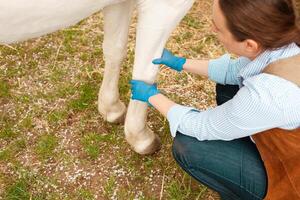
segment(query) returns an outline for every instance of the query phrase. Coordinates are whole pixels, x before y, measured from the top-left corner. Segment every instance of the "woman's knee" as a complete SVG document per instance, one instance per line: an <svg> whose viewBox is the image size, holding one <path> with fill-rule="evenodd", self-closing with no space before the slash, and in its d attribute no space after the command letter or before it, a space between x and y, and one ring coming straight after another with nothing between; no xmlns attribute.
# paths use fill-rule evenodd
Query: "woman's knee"
<svg viewBox="0 0 300 200"><path fill-rule="evenodd" d="M206 149L210 149L205 141L203 142L199 141L196 139L182 134L178 132L175 138L174 139L172 149L173 156L174 158L181 167L185 169L198 166L205 165L205 163L200 163L203 161L208 159L204 158L207 156Z"/></svg>
<svg viewBox="0 0 300 200"><path fill-rule="evenodd" d="M181 167L185 162L184 161L186 160L185 157L188 156L186 143L185 141L185 137L182 137L180 133L179 135L178 132L176 136L174 139L172 149L173 156L174 158Z"/></svg>

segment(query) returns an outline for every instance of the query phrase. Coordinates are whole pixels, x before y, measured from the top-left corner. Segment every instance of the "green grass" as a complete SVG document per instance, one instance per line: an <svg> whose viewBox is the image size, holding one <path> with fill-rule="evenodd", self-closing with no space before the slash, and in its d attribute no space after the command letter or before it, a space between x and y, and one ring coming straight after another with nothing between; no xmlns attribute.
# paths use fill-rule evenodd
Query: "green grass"
<svg viewBox="0 0 300 200"><path fill-rule="evenodd" d="M11 142L4 148L3 147L0 151L0 163L1 161L4 163L10 162L14 162L17 163L16 159L16 155L21 152L27 147L27 143L25 139L23 138L18 138Z"/></svg>
<svg viewBox="0 0 300 200"><path fill-rule="evenodd" d="M36 154L42 159L47 159L51 157L55 156L55 155L54 151L58 144L58 139L56 136L48 134L46 134L41 136L40 136L37 142L35 149Z"/></svg>
<svg viewBox="0 0 300 200"><path fill-rule="evenodd" d="M104 196L108 199L110 199L111 198L113 194L115 189L116 189L116 178L113 176L109 177L109 178L104 186Z"/></svg>
<svg viewBox="0 0 300 200"><path fill-rule="evenodd" d="M95 106L95 102L97 98L98 87L97 89L94 83L86 83L82 85L78 88L78 90L79 96L69 102L69 108L74 110L78 112L83 111L87 109L94 108Z"/></svg>
<svg viewBox="0 0 300 200"><path fill-rule="evenodd" d="M79 198L77 199L80 200L93 200L95 199L93 194L92 193L89 189L80 189L77 193Z"/></svg>
<svg viewBox="0 0 300 200"><path fill-rule="evenodd" d="M77 92L77 88L72 84L68 83L61 83L57 89L52 95L57 97L58 98L65 98L75 94Z"/></svg>
<svg viewBox="0 0 300 200"><path fill-rule="evenodd" d="M30 185L30 183L25 179L20 179L12 185L8 187L5 195L4 199L9 200L29 200L31 196L29 189Z"/></svg>
<svg viewBox="0 0 300 200"><path fill-rule="evenodd" d="M8 200L48 200L54 200L61 199L59 194L55 190L51 193L47 192L47 188L43 186L48 185L48 187L53 187L50 185L56 182L45 176L41 175L28 170L18 163L14 168L18 174L17 176L0 176L0 178L3 178L5 183L5 192L1 195L1 199ZM0 183L1 185L1 180Z"/></svg>
<svg viewBox="0 0 300 200"><path fill-rule="evenodd" d="M82 41L84 40L80 40L80 38L83 33L81 30L76 29L76 27L75 27L71 29L66 29L62 31L63 37L64 38L63 42L63 46L62 50L70 54L73 54L77 52L76 47L75 39L79 39L82 44Z"/></svg>
<svg viewBox="0 0 300 200"><path fill-rule="evenodd" d="M190 177L186 174L185 173L181 181L178 180L174 180L170 182L166 189L167 191L167 199L174 200L188 200L192 198L190 197L194 197L196 199L194 200L200 199L204 196L203 195L207 188L205 187L197 186L195 187L199 187L200 191L199 192L195 192L195 188L192 188L192 178Z"/></svg>
<svg viewBox="0 0 300 200"><path fill-rule="evenodd" d="M174 40L175 39L177 43L181 43L187 41L189 40L187 39L190 39L193 35L193 33L187 30L186 32L181 35L174 36Z"/></svg>
<svg viewBox="0 0 300 200"><path fill-rule="evenodd" d="M55 124L66 119L67 115L68 114L66 110L55 110L49 113L47 118L48 120L51 124Z"/></svg>
<svg viewBox="0 0 300 200"><path fill-rule="evenodd" d="M0 99L2 98L6 98L10 97L10 86L7 81L3 80L0 79Z"/></svg>
<svg viewBox="0 0 300 200"><path fill-rule="evenodd" d="M55 83L58 83L62 82L67 73L63 68L58 67L54 67L52 70L52 74L50 76L50 80Z"/></svg>
<svg viewBox="0 0 300 200"><path fill-rule="evenodd" d="M191 49L199 55L200 54L207 54L209 49L208 47L211 46L219 46L219 42L217 40L216 36L213 34L207 34L200 40L195 43L196 44L192 46ZM220 46L219 48L222 50L223 48Z"/></svg>
<svg viewBox="0 0 300 200"><path fill-rule="evenodd" d="M16 98L18 102L22 103L23 104L28 104L32 101L32 97L30 95L26 94L23 94L21 95Z"/></svg>
<svg viewBox="0 0 300 200"><path fill-rule="evenodd" d="M103 52L101 48L98 47L94 48L94 49L91 54L90 57L92 59L97 59L102 58L103 54Z"/></svg>
<svg viewBox="0 0 300 200"><path fill-rule="evenodd" d="M21 123L21 126L23 130L27 130L27 131L33 128L34 124L33 126L33 121L31 120L33 120L31 116L27 116L26 119L25 117Z"/></svg>
<svg viewBox="0 0 300 200"><path fill-rule="evenodd" d="M106 143L112 140L112 139L111 135L101 135L97 133L89 133L85 135L84 135L81 141L81 143L83 147L83 149L89 158L94 159L96 159L99 155L101 152L101 151L100 147L101 143Z"/></svg>
<svg viewBox="0 0 300 200"><path fill-rule="evenodd" d="M6 162L11 160L13 156L13 151L12 153L10 149L1 149L0 152L0 161L4 161Z"/></svg>
<svg viewBox="0 0 300 200"><path fill-rule="evenodd" d="M200 21L194 17L190 15L186 15L183 19L182 23L186 24L186 26L196 29L201 29L203 26L204 25L200 22L202 21Z"/></svg>
<svg viewBox="0 0 300 200"><path fill-rule="evenodd" d="M12 125L7 125L7 124L2 128L4 129L0 130L0 139L7 140L11 140L15 138L19 133L14 130L13 131Z"/></svg>

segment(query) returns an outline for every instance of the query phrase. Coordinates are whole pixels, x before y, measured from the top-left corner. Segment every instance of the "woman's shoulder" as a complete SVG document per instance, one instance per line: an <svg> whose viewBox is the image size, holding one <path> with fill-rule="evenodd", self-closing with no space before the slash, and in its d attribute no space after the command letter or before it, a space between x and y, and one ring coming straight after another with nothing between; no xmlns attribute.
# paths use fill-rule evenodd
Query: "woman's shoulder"
<svg viewBox="0 0 300 200"><path fill-rule="evenodd" d="M294 83L281 77L274 75L266 73L260 73L260 74L250 77L243 82L245 86L246 85L251 85L259 88L262 87L262 89L270 89L270 91L279 92L281 93L285 91L293 91L297 93L300 93L300 87Z"/></svg>
<svg viewBox="0 0 300 200"><path fill-rule="evenodd" d="M243 82L244 86L248 88L248 89L262 97L270 98L274 101L280 103L288 102L294 104L300 105L300 87L296 85L296 84L292 82L275 75L264 73L262 73L255 76L253 76L247 79Z"/></svg>

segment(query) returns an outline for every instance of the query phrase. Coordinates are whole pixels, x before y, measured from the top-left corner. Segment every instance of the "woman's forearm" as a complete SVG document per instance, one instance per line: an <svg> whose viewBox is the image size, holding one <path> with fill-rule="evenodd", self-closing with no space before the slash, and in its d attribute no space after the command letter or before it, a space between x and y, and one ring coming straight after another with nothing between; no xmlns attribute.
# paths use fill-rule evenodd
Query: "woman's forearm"
<svg viewBox="0 0 300 200"><path fill-rule="evenodd" d="M176 103L172 101L162 94L159 94L152 96L149 98L149 102L161 113L166 117L168 112L172 106L176 105Z"/></svg>
<svg viewBox="0 0 300 200"><path fill-rule="evenodd" d="M196 74L208 77L208 66L209 60L197 60L187 59L183 67L183 70ZM166 117L168 112L172 106L176 105L176 103L172 101L162 94L158 94L149 98L149 102L161 113Z"/></svg>
<svg viewBox="0 0 300 200"><path fill-rule="evenodd" d="M185 64L183 66L183 70L189 72L200 75L208 77L208 66L209 60L199 60L187 59Z"/></svg>

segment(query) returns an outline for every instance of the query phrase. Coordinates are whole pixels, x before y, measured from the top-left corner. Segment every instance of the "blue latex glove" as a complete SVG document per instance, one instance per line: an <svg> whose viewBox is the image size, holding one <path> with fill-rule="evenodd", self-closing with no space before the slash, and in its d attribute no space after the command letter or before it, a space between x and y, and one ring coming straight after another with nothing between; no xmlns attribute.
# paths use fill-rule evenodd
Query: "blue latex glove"
<svg viewBox="0 0 300 200"><path fill-rule="evenodd" d="M149 98L152 96L157 94L161 92L157 89L157 84L153 84L153 85L145 83L145 82L137 80L132 80L130 81L131 87L131 92L132 94L131 99L135 100L144 101L142 102L147 102L149 106L153 106L149 103Z"/></svg>
<svg viewBox="0 0 300 200"><path fill-rule="evenodd" d="M155 59L151 62L154 64L162 64L167 66L177 71L181 72L186 61L186 58L174 56L171 52L166 49L164 49L163 53L161 58Z"/></svg>

